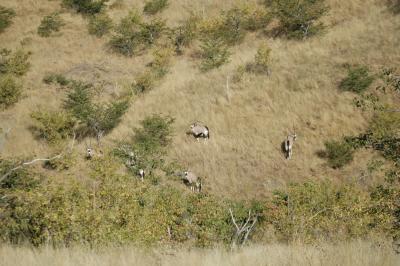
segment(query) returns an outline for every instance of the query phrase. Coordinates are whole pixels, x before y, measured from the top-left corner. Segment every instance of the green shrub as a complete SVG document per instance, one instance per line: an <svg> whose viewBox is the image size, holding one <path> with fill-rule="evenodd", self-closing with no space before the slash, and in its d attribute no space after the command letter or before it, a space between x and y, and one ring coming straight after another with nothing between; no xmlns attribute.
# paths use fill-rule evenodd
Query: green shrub
<svg viewBox="0 0 400 266"><path fill-rule="evenodd" d="M50 15L44 17L41 21L41 23L38 29L38 34L42 37L49 37L55 32L59 32L64 23L59 14L57 12Z"/></svg>
<svg viewBox="0 0 400 266"><path fill-rule="evenodd" d="M150 71L145 71L145 72L139 75L135 80L133 85L133 91L137 94L143 93L153 89L155 82L155 74Z"/></svg>
<svg viewBox="0 0 400 266"><path fill-rule="evenodd" d="M171 59L173 55L173 49L170 49L172 48L167 46L165 47L158 47L153 50L153 60L151 63L151 70L154 74L156 79L162 78L163 76L167 74L171 63Z"/></svg>
<svg viewBox="0 0 400 266"><path fill-rule="evenodd" d="M91 17L89 20L88 29L89 33L98 37L101 37L106 34L112 29L113 25L112 19L105 13L101 13Z"/></svg>
<svg viewBox="0 0 400 266"><path fill-rule="evenodd" d="M361 67L350 67L348 70L348 76L342 80L339 86L341 90L347 91L351 91L357 93L361 93L367 89L371 84L374 80L373 76L369 74L369 69L363 66L359 66Z"/></svg>
<svg viewBox="0 0 400 266"><path fill-rule="evenodd" d="M52 170L61 171L69 170L75 163L76 165L76 158L75 154L71 153L65 153L64 155L59 158L54 159L49 161L46 161L43 165L44 168Z"/></svg>
<svg viewBox="0 0 400 266"><path fill-rule="evenodd" d="M105 3L109 0L63 0L63 5L67 7L75 9L77 12L85 14L93 15L101 12L105 6Z"/></svg>
<svg viewBox="0 0 400 266"><path fill-rule="evenodd" d="M265 0L266 6L271 8L275 16L279 19L280 25L280 30L290 38L305 38L313 35L323 29L323 24L317 21L328 12L328 8L324 0Z"/></svg>
<svg viewBox="0 0 400 266"><path fill-rule="evenodd" d="M7 8L3 6L0 6L0 33L4 31L6 28L10 26L12 22L12 18L15 17L16 14L14 10L10 8Z"/></svg>
<svg viewBox="0 0 400 266"><path fill-rule="evenodd" d="M145 46L151 45L154 44L157 39L160 38L163 33L166 29L166 26L165 21L160 19L156 18L147 23L141 23L140 26L141 27L140 34L140 42Z"/></svg>
<svg viewBox="0 0 400 266"><path fill-rule="evenodd" d="M10 76L0 76L0 109L5 109L17 103L22 96L22 86L15 82L15 80Z"/></svg>
<svg viewBox="0 0 400 266"><path fill-rule="evenodd" d="M67 99L65 100L64 107L72 113L74 117L82 122L87 121L92 112L92 102L91 97L92 97L90 89L92 88L92 85L81 82L76 81L72 81L69 85L70 91L67 95Z"/></svg>
<svg viewBox="0 0 400 266"><path fill-rule="evenodd" d="M197 16L191 15L187 20L183 22L183 24L173 29L172 33L172 37L176 50L177 54L181 54L182 52L183 47L186 47L190 45L197 36L198 32L198 25L200 18Z"/></svg>
<svg viewBox="0 0 400 266"><path fill-rule="evenodd" d="M15 170L10 172L10 170L15 168L21 164L20 160L12 159L5 159L0 157L0 178L7 174L9 175L6 178L0 181L0 195L8 195L3 192L5 191L12 192L16 190L23 192L29 191L33 189L39 185L40 181L40 177L35 175L31 172L27 171L27 169L23 168L19 168ZM0 211L3 205L3 197L0 200Z"/></svg>
<svg viewBox="0 0 400 266"><path fill-rule="evenodd" d="M247 71L250 71L258 73L265 73L269 74L270 70L269 65L270 67L270 57L271 49L266 45L261 45L257 51L257 52L255 56L255 60L254 64L249 64L247 67Z"/></svg>
<svg viewBox="0 0 400 266"><path fill-rule="evenodd" d="M56 83L62 86L65 86L69 84L69 81L64 75L60 74L53 73L49 73L44 76L43 81L44 83L49 84Z"/></svg>
<svg viewBox="0 0 400 266"><path fill-rule="evenodd" d="M328 165L333 168L341 168L345 165L349 163L353 160L353 148L346 142L332 141L328 141L326 142L325 143L325 152L324 150L321 154L320 152L321 157L325 157L328 161Z"/></svg>
<svg viewBox="0 0 400 266"><path fill-rule="evenodd" d="M378 213L374 211L375 207L380 204L393 204L393 199L384 200L384 197L371 195L367 192L353 185L347 185L337 186L328 182L307 182L305 183L292 184L284 191L276 191L274 199L265 216L268 224L273 225L279 239L286 241L300 240L304 242L310 242L323 239L332 240L343 240L353 238L365 237L376 232L388 234L393 230L393 213L387 210Z"/></svg>
<svg viewBox="0 0 400 266"><path fill-rule="evenodd" d="M115 51L121 54L128 56L132 56L138 48L140 44L140 35L141 29L140 25L142 21L140 14L135 10L131 10L127 16L121 19L121 20L114 30L114 33L109 43L110 47Z"/></svg>
<svg viewBox="0 0 400 266"><path fill-rule="evenodd" d="M145 6L144 4L143 12L147 14L153 15L159 12L160 12L168 6L168 0L148 0L150 1L146 1Z"/></svg>
<svg viewBox="0 0 400 266"><path fill-rule="evenodd" d="M230 54L227 47L221 39L207 39L202 41L201 48L201 58L202 56L201 68L203 71L207 71L211 69L220 67L222 65L227 62L228 62Z"/></svg>
<svg viewBox="0 0 400 266"><path fill-rule="evenodd" d="M74 118L69 113L60 111L36 111L31 114L31 117L34 119L35 123L32 129L33 131L38 137L43 139L52 144L58 144L59 142L72 136L74 128L76 122Z"/></svg>
<svg viewBox="0 0 400 266"><path fill-rule="evenodd" d="M264 8L263 7L256 4L246 3L243 5L238 7L241 11L243 15L243 26L245 30L254 31L266 28L272 19L272 15Z"/></svg>
<svg viewBox="0 0 400 266"><path fill-rule="evenodd" d="M27 53L22 50L18 50L14 53L11 52L11 50L3 49L0 52L0 73L5 74L11 74L15 75L20 76L24 75L29 69L30 68L30 64L28 61L30 54L29 52Z"/></svg>

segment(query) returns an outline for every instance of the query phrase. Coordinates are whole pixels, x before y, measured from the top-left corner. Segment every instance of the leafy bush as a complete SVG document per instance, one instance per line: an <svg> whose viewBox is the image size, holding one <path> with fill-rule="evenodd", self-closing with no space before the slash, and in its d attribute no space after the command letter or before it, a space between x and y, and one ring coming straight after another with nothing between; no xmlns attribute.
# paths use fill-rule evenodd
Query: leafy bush
<svg viewBox="0 0 400 266"><path fill-rule="evenodd" d="M157 79L162 77L167 74L168 71L171 63L171 59L173 55L173 51L170 47L166 46L164 47L158 47L153 50L153 60L151 63L151 69L155 74L155 76Z"/></svg>
<svg viewBox="0 0 400 266"><path fill-rule="evenodd" d="M0 6L0 33L4 31L7 27L11 25L12 21L12 18L15 17L16 14L14 10L10 8L7 8L3 6Z"/></svg>
<svg viewBox="0 0 400 266"><path fill-rule="evenodd" d="M200 20L198 16L191 15L187 20L183 22L183 24L173 29L172 33L172 37L176 50L177 54L181 54L182 52L183 47L186 47L190 45L196 37L197 35L198 26L199 20Z"/></svg>
<svg viewBox="0 0 400 266"><path fill-rule="evenodd" d="M35 123L32 128L34 132L38 137L43 139L47 141L52 144L56 144L63 140L68 138L72 136L74 128L76 122L74 118L69 113L60 111L36 111L31 114L31 117L34 119Z"/></svg>
<svg viewBox="0 0 400 266"><path fill-rule="evenodd" d="M201 65L201 69L205 71L215 68L217 68L224 64L224 63L228 62L230 54L227 47L221 39L207 39L202 41L201 48L201 54L202 60Z"/></svg>
<svg viewBox="0 0 400 266"><path fill-rule="evenodd" d="M146 92L152 89L153 89L155 82L155 78L154 73L153 73L150 71L145 71L145 72L138 76L135 80L133 85L133 89L136 94L138 94Z"/></svg>
<svg viewBox="0 0 400 266"><path fill-rule="evenodd" d="M345 91L350 91L358 93L360 93L366 90L371 84L374 80L374 77L369 74L369 69L363 66L359 66L361 67L350 67L348 70L348 76L340 82L339 88Z"/></svg>
<svg viewBox="0 0 400 266"><path fill-rule="evenodd" d="M270 71L269 65L270 63L270 57L271 49L266 45L261 45L257 51L256 55L255 56L255 60L254 64L250 64L247 66L247 70L259 73L269 73Z"/></svg>
<svg viewBox="0 0 400 266"><path fill-rule="evenodd" d="M119 123L122 116L129 107L129 99L125 99L115 100L111 103L101 103L103 104L93 103L91 92L89 90L93 86L90 84L85 84L81 82L72 81L69 86L70 86L71 90L68 94L64 107L71 112L71 113L84 127L86 134L94 134L99 141L103 135L108 133Z"/></svg>
<svg viewBox="0 0 400 266"><path fill-rule="evenodd" d="M156 40L160 38L166 28L165 25L165 21L158 19L154 19L149 22L143 22L141 17L137 11L131 10L129 15L123 18L114 30L114 34L111 39L109 43L112 49L117 52L127 56L131 56L137 51L145 49L154 44Z"/></svg>
<svg viewBox="0 0 400 266"><path fill-rule="evenodd" d="M281 31L291 38L305 38L315 34L323 28L323 24L317 21L328 12L328 8L324 0L265 0L265 4L270 7L277 18L279 19Z"/></svg>
<svg viewBox="0 0 400 266"><path fill-rule="evenodd" d="M67 153L60 157L61 158L56 158L52 160L48 161L46 161L43 165L44 168L52 170L60 171L64 171L70 169L76 162L76 158L73 153Z"/></svg>
<svg viewBox="0 0 400 266"><path fill-rule="evenodd" d="M5 109L11 106L17 102L18 102L22 95L22 86L16 83L14 79L10 76L0 76L0 109Z"/></svg>
<svg viewBox="0 0 400 266"><path fill-rule="evenodd" d="M38 29L38 34L42 37L49 37L55 32L59 32L61 27L65 24L64 23L59 14L57 12L50 15L44 17L41 21L41 23Z"/></svg>
<svg viewBox="0 0 400 266"><path fill-rule="evenodd" d="M319 156L324 157L328 159L328 165L333 168L341 168L345 165L349 163L353 160L353 150L351 146L346 142L332 141L329 141L325 142L325 151L321 152Z"/></svg>
<svg viewBox="0 0 400 266"><path fill-rule="evenodd" d="M64 6L75 9L77 12L85 14L93 15L101 12L105 6L105 3L109 0L63 0L63 2Z"/></svg>
<svg viewBox="0 0 400 266"><path fill-rule="evenodd" d="M144 13L153 15L161 11L167 7L168 5L168 0L150 0L146 2L143 9L143 11Z"/></svg>
<svg viewBox="0 0 400 266"><path fill-rule="evenodd" d="M94 16L90 17L89 21L88 28L89 33L98 37L101 37L106 34L112 29L113 25L112 19L105 13L101 13Z"/></svg>
<svg viewBox="0 0 400 266"><path fill-rule="evenodd" d="M30 68L30 64L28 61L30 54L30 52L26 53L22 50L18 50L14 53L11 52L11 50L3 49L0 52L0 73L5 74L11 74L15 75L20 76L24 75L29 69Z"/></svg>
<svg viewBox="0 0 400 266"><path fill-rule="evenodd" d="M69 80L64 76L61 74L51 73L44 75L43 81L44 83L49 84L56 83L62 86L65 86L69 84Z"/></svg>
<svg viewBox="0 0 400 266"><path fill-rule="evenodd" d="M266 9L261 6L254 4L249 3L245 3L244 5L238 7L241 11L243 15L243 26L245 30L254 31L266 28L266 27L272 19L272 16Z"/></svg>
<svg viewBox="0 0 400 266"><path fill-rule="evenodd" d="M377 213L375 210L377 206L389 204L390 205L394 203L393 198L384 198L382 194L375 196L352 185L348 185L336 186L328 182L314 183L316 182L305 182L307 183L291 184L286 191L275 191L275 196L265 215L268 224L272 224L276 231L278 238L285 241L298 240L305 242L311 242L316 239L343 240L353 238L365 237L375 232L379 232L385 234L391 234L394 224L394 216L392 212L387 210Z"/></svg>

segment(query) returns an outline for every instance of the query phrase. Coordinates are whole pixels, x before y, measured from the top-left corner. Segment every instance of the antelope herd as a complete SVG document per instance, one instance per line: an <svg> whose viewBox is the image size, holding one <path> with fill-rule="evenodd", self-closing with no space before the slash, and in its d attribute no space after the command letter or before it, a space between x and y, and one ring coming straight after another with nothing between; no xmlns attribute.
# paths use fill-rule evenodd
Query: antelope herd
<svg viewBox="0 0 400 266"><path fill-rule="evenodd" d="M205 140L205 141L210 139L210 131L207 125L199 122L195 122L190 125L188 130L186 132L187 135L192 135L198 142L201 138ZM191 191L196 192L201 192L202 186L202 179L193 172L187 170L182 174L178 174L182 177L182 181L189 187ZM286 138L282 143L281 147L285 157L288 161L292 158L293 150L293 145L297 138L297 134L293 130L293 133L289 133ZM90 160L94 157L94 152L92 148L87 146L86 151L86 159ZM127 163L130 166L134 165L136 160L135 155L130 151L129 156ZM137 170L137 175L143 182L146 174L144 169L141 168Z"/></svg>

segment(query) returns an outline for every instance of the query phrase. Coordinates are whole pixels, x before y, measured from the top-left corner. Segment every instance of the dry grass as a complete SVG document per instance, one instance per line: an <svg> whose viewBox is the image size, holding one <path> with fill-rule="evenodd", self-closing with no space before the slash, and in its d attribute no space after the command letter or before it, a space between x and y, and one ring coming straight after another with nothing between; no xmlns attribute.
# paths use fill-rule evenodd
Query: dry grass
<svg viewBox="0 0 400 266"><path fill-rule="evenodd" d="M83 265L87 266L118 265L168 265L172 266L187 265L216 265L220 266L229 265L294 265L298 266L305 265L321 265L328 266L332 265L351 266L365 266L372 265L389 266L400 265L400 256L393 252L388 242L371 242L356 241L335 245L323 243L311 246L299 244L286 245L282 244L274 244L263 246L250 246L236 252L230 252L223 249L203 250L185 250L181 251L163 250L156 250L140 251L134 248L114 248L98 251L76 248L69 248L55 249L49 248L35 249L24 247L15 247L6 245L0 246L0 265L5 266L35 265L46 266L53 265L62 266Z"/></svg>
<svg viewBox="0 0 400 266"><path fill-rule="evenodd" d="M176 118L174 140L170 158L178 160L201 176L206 176L206 190L216 194L246 198L262 196L290 181L309 179L331 178L339 182L345 181L347 176L357 176L371 158L376 158L375 154L361 152L353 163L340 171L329 169L316 154L326 140L360 132L366 126L366 117L351 105L353 94L339 92L336 86L345 72L343 63L363 63L377 70L380 66L396 64L400 59L398 26L400 22L400 17L392 15L380 1L351 1L329 0L332 10L326 20L330 26L325 35L303 42L296 42L269 38L260 33L249 35L241 46L233 48L231 62L218 70L202 74L197 67L198 62L191 57L192 50L176 60L170 73L156 89L136 100L119 127L105 139L106 143L126 137L147 114L158 113L169 114ZM149 60L148 56L126 58L110 53L105 46L106 40L93 37L87 33L86 21L79 15L68 12L61 15L67 23L60 37L44 38L37 37L36 30L42 17L59 9L59 1L35 0L5 0L3 5L15 8L17 15L12 26L0 35L0 43L7 48L19 47L22 40L23 48L33 52L31 60L32 68L24 78L26 97L14 107L0 114L0 127L12 127L8 140L1 154L9 156L47 155L50 148L34 139L28 129L31 124L30 113L40 107L58 108L64 93L42 83L43 76L48 72L74 73L75 77L86 78L97 71L97 79L107 81L111 91L131 82ZM271 77L249 75L240 83L231 85L230 93L225 88L226 77L231 75L236 67L252 60L258 47L261 42L267 42L272 49ZM207 16L231 5L233 1L197 1L175 0L162 15L170 25L176 24L193 9ZM195 119L207 123L211 130L211 139L207 144L195 142L184 135L186 128ZM294 148L293 160L285 161L280 151L280 143L294 126L299 136ZM143 1L125 1L122 6L109 10L110 16L116 21L127 13L130 7L136 6L142 9ZM83 66L86 71L73 71ZM77 148L84 152L83 143Z"/></svg>

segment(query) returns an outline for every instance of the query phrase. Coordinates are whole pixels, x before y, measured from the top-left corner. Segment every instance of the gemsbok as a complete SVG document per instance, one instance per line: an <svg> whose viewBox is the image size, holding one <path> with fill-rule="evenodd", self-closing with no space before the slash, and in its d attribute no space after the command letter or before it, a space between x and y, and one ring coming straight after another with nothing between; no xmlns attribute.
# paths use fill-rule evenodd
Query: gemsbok
<svg viewBox="0 0 400 266"><path fill-rule="evenodd" d="M190 171L186 171L185 173L184 171L183 181L190 187L191 191L196 192L201 192L202 187L201 178L197 176L197 175Z"/></svg>
<svg viewBox="0 0 400 266"><path fill-rule="evenodd" d="M285 153L286 160L287 159L291 159L292 155L292 151L295 140L296 142L297 137L296 133L292 134L288 134L285 141L284 142L282 146L283 146L283 150Z"/></svg>
<svg viewBox="0 0 400 266"><path fill-rule="evenodd" d="M201 125L196 122L190 126L190 130L186 132L187 135L191 135L194 136L199 142L199 138L203 138L206 140L210 138L210 133L209 128L205 125Z"/></svg>

